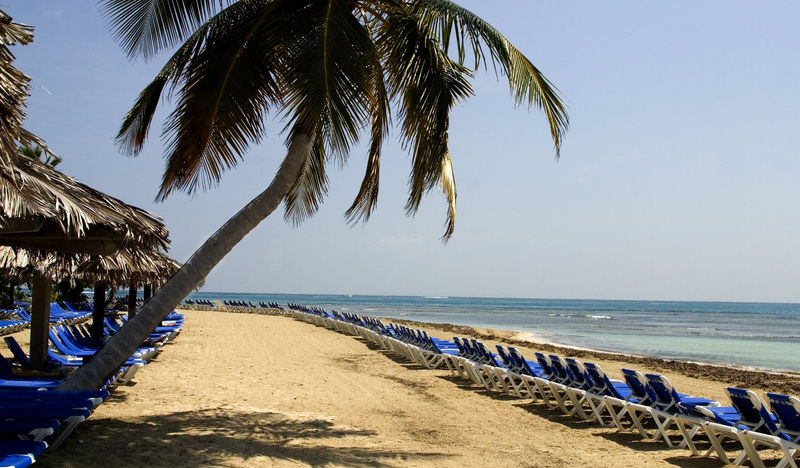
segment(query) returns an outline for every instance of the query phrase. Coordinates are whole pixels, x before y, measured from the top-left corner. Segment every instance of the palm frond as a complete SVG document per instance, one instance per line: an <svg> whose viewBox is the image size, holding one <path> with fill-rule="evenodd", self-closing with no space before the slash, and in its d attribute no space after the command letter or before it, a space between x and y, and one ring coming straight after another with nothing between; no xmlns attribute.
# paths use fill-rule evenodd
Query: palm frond
<svg viewBox="0 0 800 468"><path fill-rule="evenodd" d="M175 89L181 81L188 65L202 49L208 36L212 30L226 24L230 21L229 16L239 16L230 12L236 8L231 8L220 13L201 26L182 44L161 69L154 80L142 91L134 105L127 114L116 137L116 141L123 153L132 156L138 155L149 132L150 125L166 85L171 83L171 90Z"/></svg>
<svg viewBox="0 0 800 468"><path fill-rule="evenodd" d="M407 214L415 213L425 192L439 185L444 189L450 205L445 240L452 233L455 209L455 188L448 146L449 112L456 103L472 95L473 91L468 80L471 74L466 68L449 58L429 29L412 14L397 9L384 24L377 40L386 62L387 78L391 94L398 98L401 112L404 145L412 152L412 169L409 184L409 197L406 206Z"/></svg>
<svg viewBox="0 0 800 468"><path fill-rule="evenodd" d="M141 56L148 59L163 49L170 47L184 40L199 26L212 16L224 4L230 4L232 0L181 0L101 0L100 6L112 32L129 57Z"/></svg>
<svg viewBox="0 0 800 468"><path fill-rule="evenodd" d="M456 192L455 177L453 169L452 162L449 151L448 151L442 161L440 184L442 190L448 203L448 212L446 224L446 230L442 238L445 242L451 237L455 229L456 201L457 196Z"/></svg>
<svg viewBox="0 0 800 468"><path fill-rule="evenodd" d="M328 146L328 156L343 162L352 144L357 141L359 132L368 120L371 107L373 60L367 51L374 49L371 37L353 13L351 2L347 0L330 0L323 2L297 0L291 3L304 4L284 20L294 24L294 29L284 39L289 52L289 58L286 62L286 95L284 111L289 118L287 127L300 130L317 129Z"/></svg>
<svg viewBox="0 0 800 468"><path fill-rule="evenodd" d="M261 9L244 8L234 5L224 12L228 20L208 29L202 47L198 48L187 64L179 87L179 102L169 117L164 131L169 155L158 199L163 201L175 188L191 193L199 187L205 188L217 183L223 172L236 164L251 143L257 143L263 136L265 115L270 105L279 101L276 50L280 50L280 25L271 19L275 7L271 4Z"/></svg>
<svg viewBox="0 0 800 468"><path fill-rule="evenodd" d="M370 137L370 144L364 178L353 203L348 209L345 214L347 221L352 224L362 220L366 223L376 206L379 190L380 168L380 161L383 139L387 133L390 120L390 99L385 85L383 68L376 48L372 47L370 51L373 56L369 59L375 61L371 70L372 86L370 114L371 118Z"/></svg>
<svg viewBox="0 0 800 468"><path fill-rule="evenodd" d="M467 44L472 48L475 68L479 67L483 61L491 61L497 71L507 77L512 95L516 104L524 104L530 107L535 106L541 109L547 118L557 157L560 153L561 143L569 124L569 119L557 88L509 41L498 31L479 17L468 10L448 0L417 0L414 4L415 14L419 16L422 24L436 32L445 47L450 43L451 37L455 38L459 62L464 63ZM488 60L483 50L484 44L488 50Z"/></svg>
<svg viewBox="0 0 800 468"><path fill-rule="evenodd" d="M315 214L328 190L328 180L325 165L326 159L325 142L319 133L315 133L310 145L310 149L301 170L284 200L285 209L284 218L296 226Z"/></svg>

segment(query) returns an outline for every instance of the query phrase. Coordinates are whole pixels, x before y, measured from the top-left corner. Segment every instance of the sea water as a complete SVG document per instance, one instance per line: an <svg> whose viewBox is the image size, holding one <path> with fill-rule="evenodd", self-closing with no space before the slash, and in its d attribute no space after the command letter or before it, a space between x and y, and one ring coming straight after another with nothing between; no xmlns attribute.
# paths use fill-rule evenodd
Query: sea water
<svg viewBox="0 0 800 468"><path fill-rule="evenodd" d="M208 299L296 303L370 316L452 324L517 331L530 334L532 339L585 348L674 359L800 371L800 304L704 302L537 299L342 295L240 294L201 292L190 295L191 299Z"/></svg>

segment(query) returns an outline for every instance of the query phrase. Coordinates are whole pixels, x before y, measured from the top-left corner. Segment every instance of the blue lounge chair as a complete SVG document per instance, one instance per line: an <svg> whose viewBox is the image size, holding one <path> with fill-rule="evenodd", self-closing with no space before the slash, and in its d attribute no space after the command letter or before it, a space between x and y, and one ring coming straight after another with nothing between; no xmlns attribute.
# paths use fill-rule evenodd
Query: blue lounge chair
<svg viewBox="0 0 800 468"><path fill-rule="evenodd" d="M537 402L541 398L541 394L533 378L542 373L538 363L527 361L518 350L512 347L505 348L500 345L495 345L499 355L503 361L503 365L507 369L509 382L515 395L521 398L528 396Z"/></svg>
<svg viewBox="0 0 800 468"><path fill-rule="evenodd" d="M612 422L619 430L623 430L627 428L623 423L625 415L628 415L628 403L634 404L638 404L639 400L632 396L632 391L627 383L617 380L611 379L601 367L595 363L588 362L584 362L584 367L591 377L594 383L593 391L603 396L602 402L607 414L611 417ZM644 427L641 427L641 421L629 415L632 427L647 435ZM604 426L606 424L602 420L602 413L598 413L598 418Z"/></svg>
<svg viewBox="0 0 800 468"><path fill-rule="evenodd" d="M780 423L780 431L788 435L793 443L800 443L800 399L794 396L774 393L767 393L767 397L770 403L771 408Z"/></svg>
<svg viewBox="0 0 800 468"><path fill-rule="evenodd" d="M708 436L712 444L712 448L704 455L708 456L715 449L723 463L731 463L721 446L721 442L726 439L739 441L742 445L743 450L732 464L741 465L745 460L750 459L753 464L758 465L762 463L757 453L751 453L756 450L760 444L752 442L741 442L748 433L760 433L774 435L779 434L780 430L777 425L777 418L768 411L757 395L750 390L728 387L727 391L732 403L730 407L695 406L685 402L680 405L687 410L687 415L697 415L709 421L701 426Z"/></svg>
<svg viewBox="0 0 800 468"><path fill-rule="evenodd" d="M34 419L30 420L6 420L0 421L0 438L4 439L11 438L18 438L24 440L31 440L40 441L54 433L60 427L60 421L56 419Z"/></svg>
<svg viewBox="0 0 800 468"><path fill-rule="evenodd" d="M605 385L603 382L595 382L585 365L576 359L572 358L564 358L573 379L571 384L573 397L573 403L577 405L585 406L583 412L578 411L578 414L586 420L592 420L596 421L603 426L612 426L614 422L610 421L606 422L602 416L606 407L603 400L605 396L603 392Z"/></svg>
<svg viewBox="0 0 800 468"><path fill-rule="evenodd" d="M665 376L658 374L646 374L649 386L655 396L652 403L653 410L652 412L653 418L663 439L669 447L674 447L667 431L674 425L680 432L683 439L679 444L680 447L687 447L694 453L699 453L693 443L693 438L701 427L698 422L679 416L690 416L684 408L688 406L721 406L716 401L700 397L694 397L677 392Z"/></svg>
<svg viewBox="0 0 800 468"><path fill-rule="evenodd" d="M19 440L0 440L0 466L6 467L23 468L27 467L34 463L36 458L43 453L48 446L45 442L41 441Z"/></svg>

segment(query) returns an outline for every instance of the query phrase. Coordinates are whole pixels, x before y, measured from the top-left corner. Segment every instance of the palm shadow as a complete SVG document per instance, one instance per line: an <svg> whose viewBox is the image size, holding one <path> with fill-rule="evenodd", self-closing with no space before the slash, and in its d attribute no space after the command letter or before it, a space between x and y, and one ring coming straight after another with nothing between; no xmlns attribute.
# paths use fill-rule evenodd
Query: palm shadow
<svg viewBox="0 0 800 468"><path fill-rule="evenodd" d="M238 460L237 464L269 466L280 461L286 461L314 466L360 466L379 467L418 463L444 459L448 454L371 448L367 439L377 434L372 431L335 425L330 421L275 412L251 412L222 408L144 416L126 421L109 418L93 418L80 425L58 450L45 452L37 461L37 466L48 467L79 466L228 466L232 460Z"/></svg>

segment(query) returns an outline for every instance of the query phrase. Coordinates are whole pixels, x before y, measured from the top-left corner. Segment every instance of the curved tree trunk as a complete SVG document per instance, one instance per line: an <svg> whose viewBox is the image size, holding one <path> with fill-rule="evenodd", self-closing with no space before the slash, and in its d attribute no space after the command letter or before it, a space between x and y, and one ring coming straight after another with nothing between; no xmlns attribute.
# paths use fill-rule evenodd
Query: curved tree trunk
<svg viewBox="0 0 800 468"><path fill-rule="evenodd" d="M91 360L72 374L59 386L58 390L92 390L100 388L135 351L160 322L200 283L234 246L262 221L274 211L285 197L300 171L309 148L310 138L304 134L297 134L291 141L287 154L270 186L224 224L214 235L210 237L172 277L101 350L96 353Z"/></svg>

